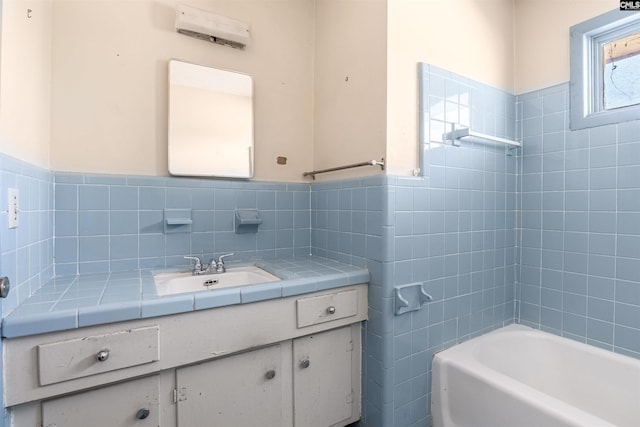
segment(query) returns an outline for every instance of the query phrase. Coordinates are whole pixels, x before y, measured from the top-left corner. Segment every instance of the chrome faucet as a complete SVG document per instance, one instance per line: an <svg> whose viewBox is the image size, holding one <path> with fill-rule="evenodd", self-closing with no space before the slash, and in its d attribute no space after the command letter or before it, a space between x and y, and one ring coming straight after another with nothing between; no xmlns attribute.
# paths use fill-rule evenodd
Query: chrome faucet
<svg viewBox="0 0 640 427"><path fill-rule="evenodd" d="M192 275L200 275L216 273L224 273L226 269L224 262L224 258L229 256L233 256L235 253L228 253L219 256L217 262L214 257L209 264L203 265L200 258L197 256L184 256L185 259L194 260L195 262L192 272Z"/></svg>
<svg viewBox="0 0 640 427"><path fill-rule="evenodd" d="M210 265L205 266L203 269L203 265L199 257L195 256L184 256L184 259L194 260L195 262L192 272L192 275L199 275L206 274L208 271L209 273Z"/></svg>
<svg viewBox="0 0 640 427"><path fill-rule="evenodd" d="M226 271L226 267L225 267L223 258L234 255L234 253L228 253L219 256L217 262L215 262L215 258L211 260L210 268L214 266L215 264L215 272L218 273L223 273Z"/></svg>

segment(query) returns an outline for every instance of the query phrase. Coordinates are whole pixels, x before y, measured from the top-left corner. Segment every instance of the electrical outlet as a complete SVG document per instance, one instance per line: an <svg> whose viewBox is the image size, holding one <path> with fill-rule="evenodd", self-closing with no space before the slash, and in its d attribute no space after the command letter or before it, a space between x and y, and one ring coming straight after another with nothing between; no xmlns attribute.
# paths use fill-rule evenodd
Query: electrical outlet
<svg viewBox="0 0 640 427"><path fill-rule="evenodd" d="M8 228L17 228L19 224L19 196L18 189L12 188L8 188Z"/></svg>

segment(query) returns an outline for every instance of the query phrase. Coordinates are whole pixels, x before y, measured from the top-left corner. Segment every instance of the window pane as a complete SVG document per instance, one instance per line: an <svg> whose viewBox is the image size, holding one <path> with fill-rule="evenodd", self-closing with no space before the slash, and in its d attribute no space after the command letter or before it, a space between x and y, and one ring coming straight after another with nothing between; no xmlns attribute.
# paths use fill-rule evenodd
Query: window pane
<svg viewBox="0 0 640 427"><path fill-rule="evenodd" d="M603 45L603 57L604 61L603 76L603 108L606 110L640 104L640 33L636 33Z"/></svg>

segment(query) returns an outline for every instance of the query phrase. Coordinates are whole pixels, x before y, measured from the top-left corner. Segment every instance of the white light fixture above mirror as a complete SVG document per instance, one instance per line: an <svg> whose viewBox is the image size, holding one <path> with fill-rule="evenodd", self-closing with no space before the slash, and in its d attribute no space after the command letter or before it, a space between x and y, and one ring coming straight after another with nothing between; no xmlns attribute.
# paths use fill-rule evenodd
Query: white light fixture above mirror
<svg viewBox="0 0 640 427"><path fill-rule="evenodd" d="M177 32L196 38L218 44L225 45L243 50L250 40L250 25L240 21L189 6L180 4L176 7L176 16L175 27Z"/></svg>

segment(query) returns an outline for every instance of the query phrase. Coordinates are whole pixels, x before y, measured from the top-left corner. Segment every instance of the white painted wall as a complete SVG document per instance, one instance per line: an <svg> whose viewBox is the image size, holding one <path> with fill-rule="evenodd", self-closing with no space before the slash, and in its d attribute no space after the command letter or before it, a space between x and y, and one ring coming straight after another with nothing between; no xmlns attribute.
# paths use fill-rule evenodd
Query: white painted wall
<svg viewBox="0 0 640 427"><path fill-rule="evenodd" d="M515 93L520 94L562 83L569 81L569 28L574 25L611 10L619 8L619 0L515 0L515 26L516 30L515 57L516 82Z"/></svg>
<svg viewBox="0 0 640 427"><path fill-rule="evenodd" d="M51 0L35 0L31 1L13 0L3 0L2 5L2 33L0 51L0 151L7 154L45 168L49 168L50 111L51 87L50 83L51 69L50 61L51 51L51 21L52 5Z"/></svg>
<svg viewBox="0 0 640 427"><path fill-rule="evenodd" d="M436 0L191 0L188 4L251 23L253 40L244 52L181 36L173 31L176 0L32 0L7 0L3 1L0 73L0 151L52 170L98 173L118 173L167 176L167 61L171 58L252 74L255 84L256 180L302 181L302 171L385 157L388 173L408 176L417 165L417 63L424 61L517 94L568 81L569 76L568 27L619 6L617 0L463 0L455 3ZM370 167L318 177L328 179L377 174L379 169ZM276 165L276 156L287 156L288 165ZM31 20L26 17L26 8L34 10Z"/></svg>
<svg viewBox="0 0 640 427"><path fill-rule="evenodd" d="M55 0L53 17L53 90L51 144L51 166L53 170L167 176L167 61L172 58L198 64L242 72L253 76L255 88L255 180L301 181L303 171L312 168L313 21L314 13L313 0L187 1L190 5L249 23L252 29L252 40L244 52L187 37L174 31L175 0ZM276 156L286 156L289 160L286 166L276 165Z"/></svg>
<svg viewBox="0 0 640 427"><path fill-rule="evenodd" d="M425 62L511 92L514 86L514 59L513 0L470 0L451 2L436 0L388 0L387 79L387 144L388 174L409 175L418 164L418 105L417 62Z"/></svg>
<svg viewBox="0 0 640 427"><path fill-rule="evenodd" d="M386 40L386 0L316 0L315 38L314 139L313 149L314 169L331 168L385 157L386 143L386 63L387 59ZM383 173L380 167L367 167L318 175L317 180L330 180Z"/></svg>

